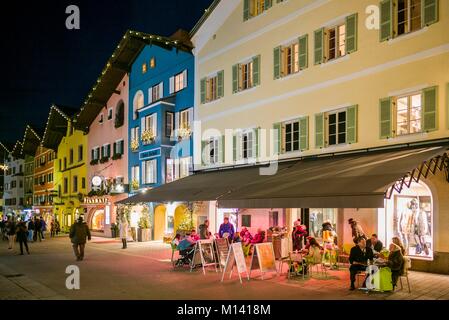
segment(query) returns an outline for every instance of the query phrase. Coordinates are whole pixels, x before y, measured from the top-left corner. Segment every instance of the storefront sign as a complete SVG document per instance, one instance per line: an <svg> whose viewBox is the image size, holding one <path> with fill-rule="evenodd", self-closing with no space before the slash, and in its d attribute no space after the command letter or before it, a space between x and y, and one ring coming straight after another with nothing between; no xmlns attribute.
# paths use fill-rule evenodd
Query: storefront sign
<svg viewBox="0 0 449 320"><path fill-rule="evenodd" d="M85 197L84 200L84 204L107 204L108 202L108 198L106 197Z"/></svg>

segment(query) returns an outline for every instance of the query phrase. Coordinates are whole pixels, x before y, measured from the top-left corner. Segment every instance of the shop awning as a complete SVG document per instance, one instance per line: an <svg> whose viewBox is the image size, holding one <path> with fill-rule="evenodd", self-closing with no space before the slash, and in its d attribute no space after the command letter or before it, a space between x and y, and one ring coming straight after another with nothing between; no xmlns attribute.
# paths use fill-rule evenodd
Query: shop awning
<svg viewBox="0 0 449 320"><path fill-rule="evenodd" d="M447 147L430 147L387 152L383 151L369 152L354 154L332 155L324 157L312 158L280 163L276 175L259 175L260 166L226 169L199 173L139 194L124 200L119 203L191 201L200 201L217 200L219 207L228 208L302 208L313 207L336 208L383 208L385 195L388 189L399 180L405 181L405 177L413 175L419 179L420 173L416 168L423 168L425 163L446 154Z"/></svg>

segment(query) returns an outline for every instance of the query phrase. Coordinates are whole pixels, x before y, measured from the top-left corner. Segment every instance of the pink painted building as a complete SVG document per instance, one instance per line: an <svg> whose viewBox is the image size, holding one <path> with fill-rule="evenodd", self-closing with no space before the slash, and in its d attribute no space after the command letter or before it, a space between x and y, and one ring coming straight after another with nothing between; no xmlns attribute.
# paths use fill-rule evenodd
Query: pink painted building
<svg viewBox="0 0 449 320"><path fill-rule="evenodd" d="M126 73L121 79L118 85L112 90L109 82L102 85L100 81L82 110L79 119L88 125L88 144L87 148L89 160L87 174L88 196L83 199L84 217L94 235L112 236L111 225L116 223L116 209L115 202L128 197L129 186L128 177L128 90L129 80ZM109 98L105 97L110 93Z"/></svg>

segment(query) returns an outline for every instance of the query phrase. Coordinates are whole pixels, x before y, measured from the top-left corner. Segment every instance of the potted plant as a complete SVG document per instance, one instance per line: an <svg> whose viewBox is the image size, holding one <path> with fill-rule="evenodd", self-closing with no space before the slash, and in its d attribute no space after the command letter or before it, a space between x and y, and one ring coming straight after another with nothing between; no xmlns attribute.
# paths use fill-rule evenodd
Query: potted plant
<svg viewBox="0 0 449 320"><path fill-rule="evenodd" d="M142 134L142 141L145 145L146 144L154 143L155 139L155 135L153 134L152 130L145 130Z"/></svg>
<svg viewBox="0 0 449 320"><path fill-rule="evenodd" d="M142 215L138 223L137 237L138 242L143 242L150 241L151 239L151 228L149 218L147 214L142 211Z"/></svg>
<svg viewBox="0 0 449 320"><path fill-rule="evenodd" d="M131 142L131 151L136 152L139 148L139 143L138 139L133 139Z"/></svg>
<svg viewBox="0 0 449 320"><path fill-rule="evenodd" d="M139 181L135 179L133 181L132 179L131 186L133 191L135 191L139 189Z"/></svg>

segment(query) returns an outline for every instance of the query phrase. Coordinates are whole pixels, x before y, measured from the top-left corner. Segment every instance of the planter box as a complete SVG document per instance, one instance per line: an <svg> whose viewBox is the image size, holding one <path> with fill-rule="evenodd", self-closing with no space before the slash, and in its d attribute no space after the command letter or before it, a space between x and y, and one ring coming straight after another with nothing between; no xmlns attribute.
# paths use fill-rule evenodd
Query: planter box
<svg viewBox="0 0 449 320"><path fill-rule="evenodd" d="M144 242L151 241L151 229L144 229L138 228L137 231L137 241L140 242Z"/></svg>

